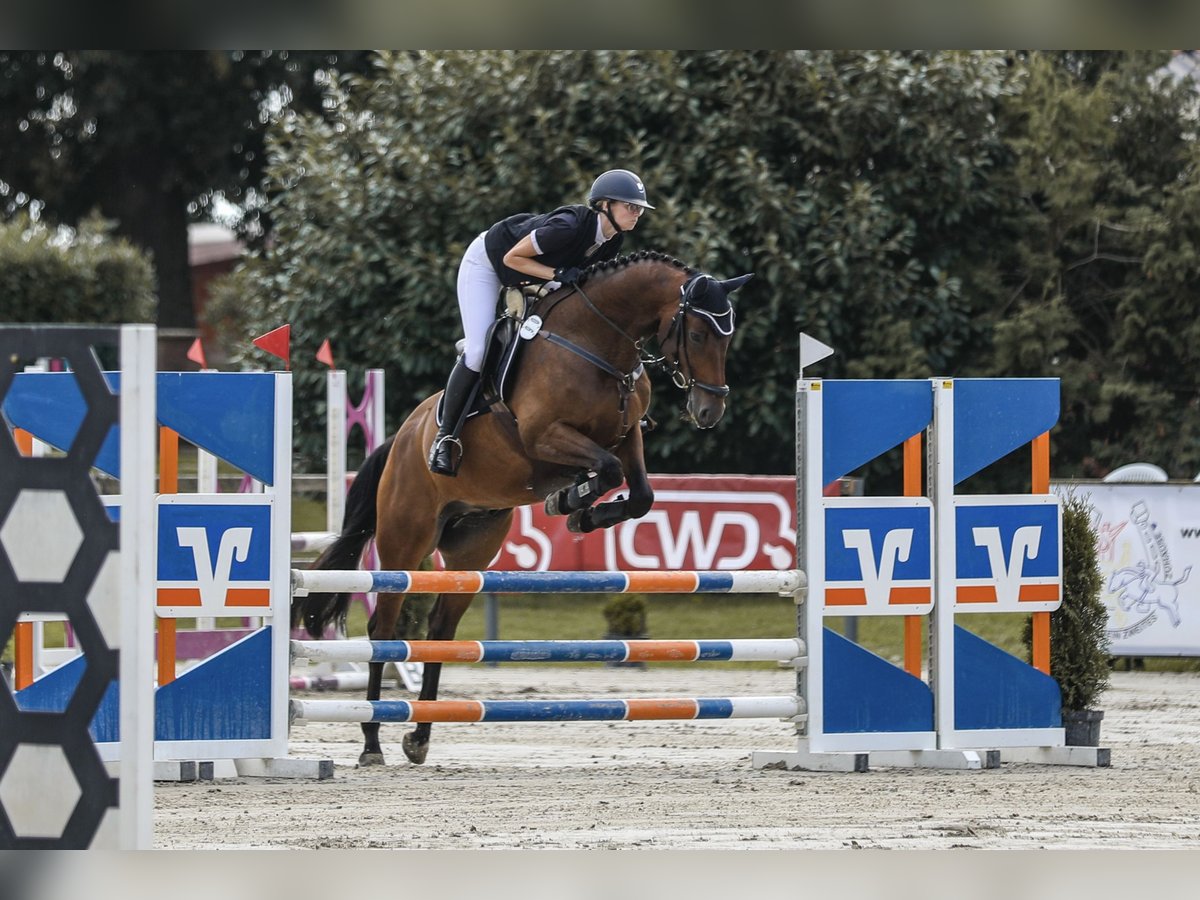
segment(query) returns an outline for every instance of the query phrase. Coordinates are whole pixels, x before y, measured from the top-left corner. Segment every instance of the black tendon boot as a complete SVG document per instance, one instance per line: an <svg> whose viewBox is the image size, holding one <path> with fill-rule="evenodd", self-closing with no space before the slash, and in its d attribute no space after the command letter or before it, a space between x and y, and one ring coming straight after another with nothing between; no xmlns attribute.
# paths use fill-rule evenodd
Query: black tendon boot
<svg viewBox="0 0 1200 900"><path fill-rule="evenodd" d="M430 449L428 464L431 472L453 478L457 473L464 451L458 435L479 385L479 373L468 368L460 355L450 375L444 393L441 425Z"/></svg>

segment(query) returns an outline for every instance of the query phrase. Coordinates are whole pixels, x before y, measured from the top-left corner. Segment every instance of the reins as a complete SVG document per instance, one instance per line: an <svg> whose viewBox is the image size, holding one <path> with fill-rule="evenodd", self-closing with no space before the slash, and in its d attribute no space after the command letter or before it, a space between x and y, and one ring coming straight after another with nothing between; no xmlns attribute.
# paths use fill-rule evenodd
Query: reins
<svg viewBox="0 0 1200 900"><path fill-rule="evenodd" d="M584 300L589 309L632 344L638 352L639 358L638 365L630 373L623 373L603 358L579 346L565 337L543 328L537 333L548 341L573 353L615 379L618 383L619 399L618 407L621 417L621 430L623 435L631 427L628 418L628 399L635 389L637 382L645 372L645 366L641 358L642 352L641 341L633 338L601 311L590 299L579 285L573 285L572 291L579 294ZM571 295L568 293L556 301L554 305ZM546 310L547 317L553 306Z"/></svg>

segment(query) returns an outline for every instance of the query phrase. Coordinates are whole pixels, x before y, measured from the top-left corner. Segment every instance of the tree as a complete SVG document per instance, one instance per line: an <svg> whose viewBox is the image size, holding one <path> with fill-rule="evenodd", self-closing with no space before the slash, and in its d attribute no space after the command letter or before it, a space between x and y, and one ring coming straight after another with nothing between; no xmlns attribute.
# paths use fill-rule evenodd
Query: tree
<svg viewBox="0 0 1200 900"><path fill-rule="evenodd" d="M738 294L738 325L726 375L735 392L719 432L696 433L670 414L679 399L665 378L658 381L654 413L662 425L646 448L654 471L789 472L794 464L791 398L801 329L840 350L822 374L883 377L957 373L973 362L984 337L981 324L1000 291L990 234L1020 203L1008 173L1014 160L999 128L1001 103L1020 87L1004 57L994 53L604 52L498 52L385 55L372 78L346 77L330 88L328 117L287 113L270 131L267 183L273 240L225 287L222 309L243 344L253 332L290 320L296 341L315 345L330 336L347 368L387 367L392 422L443 383L460 329L453 288L458 261L468 241L504 214L580 201L596 172L619 164L640 172L658 210L644 219L631 246L662 250L722 278L753 270L757 277ZM319 414L318 372L305 369L299 354L296 368L301 396Z"/></svg>
<svg viewBox="0 0 1200 900"><path fill-rule="evenodd" d="M361 54L239 52L22 51L0 53L0 193L10 212L28 203L49 222L73 224L96 209L116 223L118 233L151 252L157 275L159 328L188 329L195 328L187 254L188 216L199 215L214 192L223 192L236 202L252 194L263 172L263 128L280 109L292 103L318 110L321 93L313 83L315 72L338 61L345 68L365 65Z"/></svg>
<svg viewBox="0 0 1200 900"><path fill-rule="evenodd" d="M631 244L658 249L724 278L751 269L757 276L737 297L738 326L729 360L730 408L719 430L697 434L670 415L678 397L662 378L653 413L662 425L646 448L654 471L789 472L793 465L792 397L798 332L805 330L839 350L812 373L831 377L1060 376L1063 412L1053 443L1054 471L1062 476L1099 475L1124 462L1142 458L1189 478L1200 466L1200 325L1193 313L1200 276L1200 166L1195 137L1197 95L1192 83L1175 85L1159 75L1166 53L510 52L386 55L370 78L347 77L330 86L330 116L288 115L272 128L267 183L274 242L228 285L226 309L243 336L291 320L300 342L331 338L348 367L387 366L393 423L443 382L460 329L454 298L455 267L468 240L502 215L580 199L596 171L621 164L642 173L658 211L645 217ZM992 490L1024 490L1029 470L1024 462L983 474ZM870 466L877 487L898 489L899 453ZM298 368L302 396L319 397L318 372Z"/></svg>
<svg viewBox="0 0 1200 900"><path fill-rule="evenodd" d="M1065 476L1097 476L1134 459L1155 462L1177 476L1191 476L1200 466L1200 329L1195 316L1200 234L1196 209L1198 162L1194 131L1197 98L1192 84L1173 85L1158 74L1167 54L1129 53L1088 61L1085 54L1031 54L1026 61L1029 85L1008 105L1008 133L1020 161L1016 172L1025 207L1019 241L1001 241L1010 297L996 310L994 353L982 359L984 369L995 375L1054 375L1063 378L1063 411L1054 448L1054 471Z"/></svg>

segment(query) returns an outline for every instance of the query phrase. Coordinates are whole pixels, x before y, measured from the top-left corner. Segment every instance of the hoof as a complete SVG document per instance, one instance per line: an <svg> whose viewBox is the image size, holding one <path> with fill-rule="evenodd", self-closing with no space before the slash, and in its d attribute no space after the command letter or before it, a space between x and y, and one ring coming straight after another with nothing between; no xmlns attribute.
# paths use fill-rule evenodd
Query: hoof
<svg viewBox="0 0 1200 900"><path fill-rule="evenodd" d="M583 509L573 513L568 517L566 525L569 532L576 533L588 533L593 530L590 521L585 522L585 517L591 511L587 509Z"/></svg>
<svg viewBox="0 0 1200 900"><path fill-rule="evenodd" d="M544 507L545 513L550 516L566 515L567 510L561 508L561 504L565 501L565 491L556 491L546 497Z"/></svg>
<svg viewBox="0 0 1200 900"><path fill-rule="evenodd" d="M402 748L409 761L417 765L423 764L426 758L428 750L428 743L418 744L412 739L412 732L404 735L402 742Z"/></svg>
<svg viewBox="0 0 1200 900"><path fill-rule="evenodd" d="M385 761L382 752L368 752L364 751L359 758L358 765L360 768L369 766L384 765Z"/></svg>

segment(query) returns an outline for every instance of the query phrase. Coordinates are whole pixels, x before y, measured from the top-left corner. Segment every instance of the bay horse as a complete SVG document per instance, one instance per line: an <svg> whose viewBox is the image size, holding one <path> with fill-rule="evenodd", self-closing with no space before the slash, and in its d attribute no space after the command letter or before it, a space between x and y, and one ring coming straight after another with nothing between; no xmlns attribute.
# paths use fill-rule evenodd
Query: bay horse
<svg viewBox="0 0 1200 900"><path fill-rule="evenodd" d="M464 452L456 478L432 474L425 461L437 430L436 411L440 391L419 404L391 440L366 458L348 493L342 532L313 565L313 569L354 570L372 534L382 570L414 570L437 549L449 570L486 570L509 531L514 507L544 502L548 514L569 516L568 529L583 533L646 515L654 501L643 455L642 423L652 396L646 365L662 366L687 396L685 418L698 428L713 428L722 417L729 389L725 384L725 358L734 328L734 311L728 295L750 279L749 274L722 282L658 252L645 251L585 268L576 285L562 287L532 308L541 326L534 335L533 315L525 318L523 357L506 405L467 420L462 433ZM331 622L344 623L349 594L316 593L293 600L292 619L317 638ZM474 595L440 594L427 623L429 640L451 640ZM367 629L372 640L391 640L405 595L381 593ZM422 722L403 737L402 748L412 764L425 762L432 725ZM365 723L360 767L384 763L377 723ZM426 663L420 700L436 700L441 664ZM380 698L383 664L371 663L366 699ZM596 500L624 482L629 496L596 504ZM655 338L662 356L650 357L643 345Z"/></svg>

